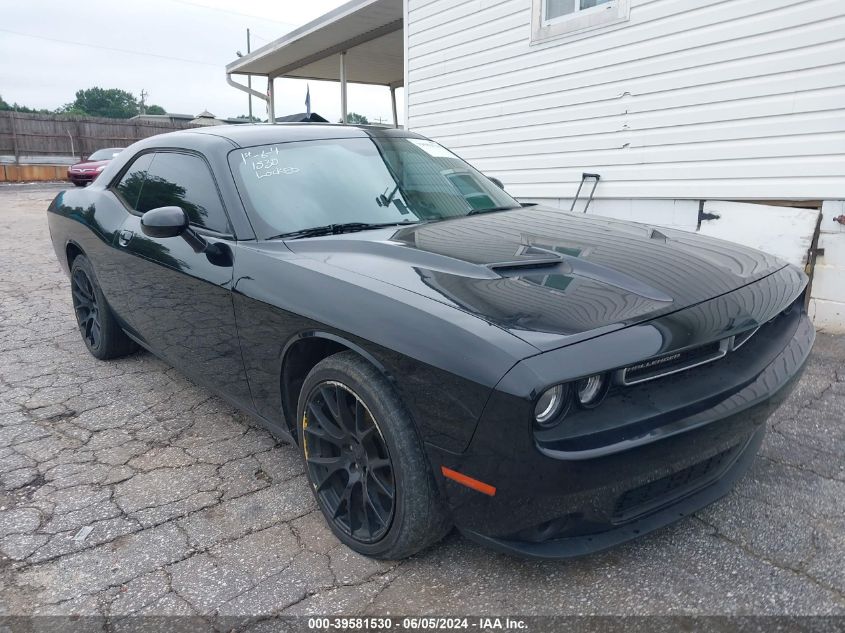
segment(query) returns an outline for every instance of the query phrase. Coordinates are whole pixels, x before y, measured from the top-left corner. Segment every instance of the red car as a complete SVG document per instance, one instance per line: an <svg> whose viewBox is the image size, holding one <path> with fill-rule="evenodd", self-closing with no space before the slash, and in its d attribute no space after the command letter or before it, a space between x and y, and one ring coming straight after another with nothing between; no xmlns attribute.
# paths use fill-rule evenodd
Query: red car
<svg viewBox="0 0 845 633"><path fill-rule="evenodd" d="M122 152L124 148L104 148L96 151L89 156L87 160L70 166L67 173L68 179L77 186L84 186L93 181L112 159Z"/></svg>

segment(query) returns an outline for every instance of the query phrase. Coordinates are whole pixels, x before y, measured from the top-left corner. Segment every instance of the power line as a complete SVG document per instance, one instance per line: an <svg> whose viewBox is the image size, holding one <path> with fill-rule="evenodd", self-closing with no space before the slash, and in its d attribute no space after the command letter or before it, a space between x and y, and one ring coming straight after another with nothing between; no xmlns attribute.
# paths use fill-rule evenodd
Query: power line
<svg viewBox="0 0 845 633"><path fill-rule="evenodd" d="M249 18L266 22L271 22L288 26L295 27L301 26L299 24L286 22L272 19L267 17L244 13L227 9L211 6L185 0L171 0L172 2L195 7L207 10L211 10Z"/></svg>
<svg viewBox="0 0 845 633"><path fill-rule="evenodd" d="M83 42L67 40L45 36L25 33L3 28L0 28L0 32L10 33L15 35L54 42L68 45L72 45L123 53L143 56L149 58L158 58L168 60L216 67L221 68L224 64L208 62L172 56L168 56L147 52L137 51L126 49L110 47Z"/></svg>

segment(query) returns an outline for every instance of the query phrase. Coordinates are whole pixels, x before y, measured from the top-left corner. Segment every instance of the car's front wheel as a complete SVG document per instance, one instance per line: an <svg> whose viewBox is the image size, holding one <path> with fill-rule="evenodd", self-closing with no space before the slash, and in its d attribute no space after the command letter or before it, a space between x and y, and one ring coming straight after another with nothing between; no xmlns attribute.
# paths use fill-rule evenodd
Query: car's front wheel
<svg viewBox="0 0 845 633"><path fill-rule="evenodd" d="M78 327L84 343L91 354L102 361L126 355L136 350L137 346L122 330L116 320L98 284L91 263L85 255L77 255L71 265L71 285L73 306Z"/></svg>
<svg viewBox="0 0 845 633"><path fill-rule="evenodd" d="M328 357L316 365L305 380L298 402L298 433L307 475L318 504L334 534L355 551L374 558L395 559L407 557L441 539L449 531L450 523L413 422L395 391L383 375L364 359L351 351Z"/></svg>

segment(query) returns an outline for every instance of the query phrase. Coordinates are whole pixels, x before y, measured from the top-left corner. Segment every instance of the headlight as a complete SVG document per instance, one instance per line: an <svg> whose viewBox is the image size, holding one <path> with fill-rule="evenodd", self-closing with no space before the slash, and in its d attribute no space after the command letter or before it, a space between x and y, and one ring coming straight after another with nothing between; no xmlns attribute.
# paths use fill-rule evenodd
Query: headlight
<svg viewBox="0 0 845 633"><path fill-rule="evenodd" d="M103 171L105 169L106 165L101 165L96 168L96 172L98 173Z"/></svg>
<svg viewBox="0 0 845 633"><path fill-rule="evenodd" d="M539 398L536 403L534 412L535 420L539 426L547 428L557 423L565 414L571 401L571 390L569 385L557 385L545 391Z"/></svg>
<svg viewBox="0 0 845 633"><path fill-rule="evenodd" d="M577 401L580 406L586 408L592 408L598 406L602 401L608 390L609 382L605 374L598 374L578 380L575 387Z"/></svg>

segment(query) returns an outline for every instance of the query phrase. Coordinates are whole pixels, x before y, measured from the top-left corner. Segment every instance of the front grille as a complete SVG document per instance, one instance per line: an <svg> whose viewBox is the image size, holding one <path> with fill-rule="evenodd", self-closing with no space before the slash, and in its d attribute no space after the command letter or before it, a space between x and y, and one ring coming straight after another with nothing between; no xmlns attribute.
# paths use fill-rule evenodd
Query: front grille
<svg viewBox="0 0 845 633"><path fill-rule="evenodd" d="M730 352L737 351L765 326L774 322L780 317L786 315L803 304L803 295L801 295L786 308L779 313L763 326L752 327L730 337L694 348L662 355L615 371L617 381L623 385L632 385L652 380L683 371L721 359Z"/></svg>
<svg viewBox="0 0 845 633"><path fill-rule="evenodd" d="M625 492L616 502L613 515L614 522L624 522L653 511L701 488L718 478L735 460L742 447L735 446L684 469Z"/></svg>
<svg viewBox="0 0 845 633"><path fill-rule="evenodd" d="M717 341L710 344L683 351L661 356L623 369L621 373L621 382L625 385L632 385L682 371L722 358L727 353L727 347L723 342Z"/></svg>

